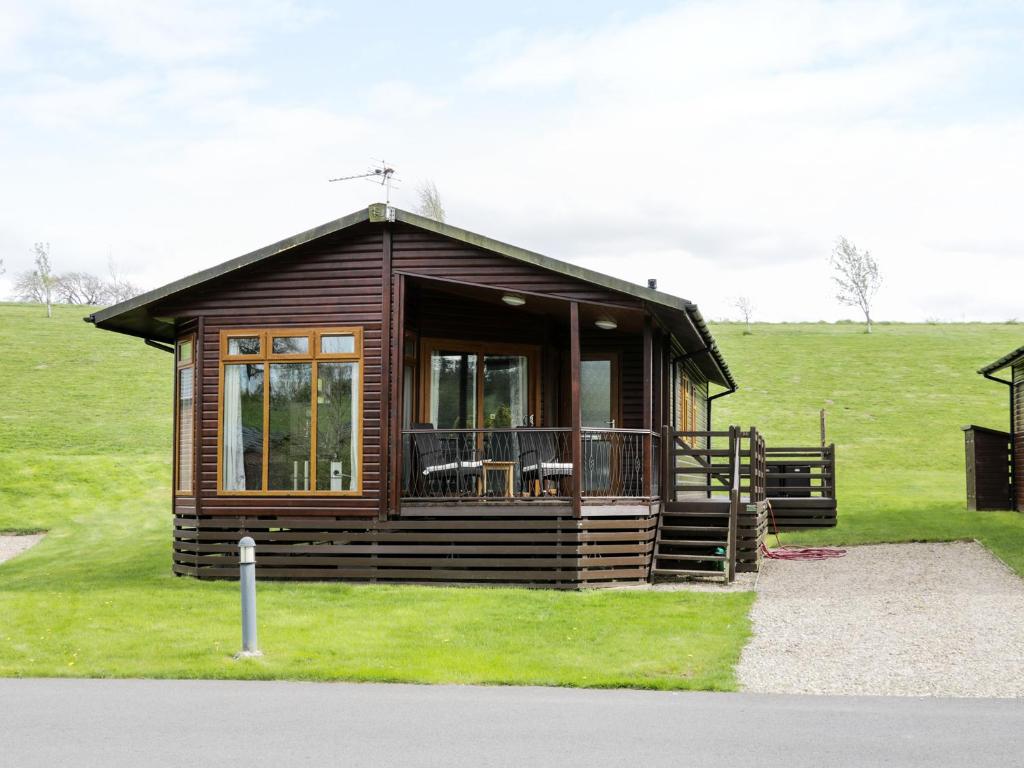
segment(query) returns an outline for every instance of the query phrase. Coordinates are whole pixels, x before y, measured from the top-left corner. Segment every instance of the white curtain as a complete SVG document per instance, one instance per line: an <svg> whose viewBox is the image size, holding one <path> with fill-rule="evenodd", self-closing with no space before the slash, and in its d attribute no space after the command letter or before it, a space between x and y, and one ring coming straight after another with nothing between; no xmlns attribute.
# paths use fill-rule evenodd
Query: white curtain
<svg viewBox="0 0 1024 768"><path fill-rule="evenodd" d="M443 359L439 354L433 353L431 359L431 376L430 399L430 421L435 427L439 427L438 421L439 413L439 398L441 371L443 364Z"/></svg>
<svg viewBox="0 0 1024 768"><path fill-rule="evenodd" d="M225 367L223 399L224 397L222 436L223 440L222 451L223 471L222 486L225 491L246 490L243 435L241 409L241 381L246 374L246 365L229 365Z"/></svg>
<svg viewBox="0 0 1024 768"><path fill-rule="evenodd" d="M358 474L361 470L360 463L359 436L358 419L360 398L359 387L359 364L354 362L351 366L351 419L350 428L351 432L350 447L350 470L349 486L346 490L356 490Z"/></svg>
<svg viewBox="0 0 1024 768"><path fill-rule="evenodd" d="M528 358L520 356L513 358L515 369L510 379L510 405L511 427L524 426L526 418L525 410L528 406Z"/></svg>

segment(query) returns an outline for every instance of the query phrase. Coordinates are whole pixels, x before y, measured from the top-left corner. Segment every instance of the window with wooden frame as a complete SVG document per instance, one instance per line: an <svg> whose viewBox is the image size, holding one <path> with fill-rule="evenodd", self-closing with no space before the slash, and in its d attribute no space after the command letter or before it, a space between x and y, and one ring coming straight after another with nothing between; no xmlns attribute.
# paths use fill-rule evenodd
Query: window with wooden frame
<svg viewBox="0 0 1024 768"><path fill-rule="evenodd" d="M680 432L691 432L698 430L697 411L698 398L696 388L693 381L687 373L680 367L678 374L677 415L677 426Z"/></svg>
<svg viewBox="0 0 1024 768"><path fill-rule="evenodd" d="M179 495L190 495L194 494L195 402L195 336L191 335L178 340L175 346L176 379L175 384L175 493Z"/></svg>
<svg viewBox="0 0 1024 768"><path fill-rule="evenodd" d="M355 495L361 494L362 436L362 360L363 338L362 328L281 328L221 331L220 339L220 379L218 453L218 493L228 495Z"/></svg>

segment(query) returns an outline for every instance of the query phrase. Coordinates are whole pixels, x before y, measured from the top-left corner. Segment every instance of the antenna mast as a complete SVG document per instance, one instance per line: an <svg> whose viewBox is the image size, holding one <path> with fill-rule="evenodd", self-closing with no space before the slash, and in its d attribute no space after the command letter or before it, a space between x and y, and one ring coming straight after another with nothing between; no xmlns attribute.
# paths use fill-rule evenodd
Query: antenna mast
<svg viewBox="0 0 1024 768"><path fill-rule="evenodd" d="M390 197L395 169L387 164L386 161L381 160L379 163L373 166L367 171L363 173L328 179L329 182L335 182L358 179L366 179L385 187L386 193L386 205L390 208Z"/></svg>

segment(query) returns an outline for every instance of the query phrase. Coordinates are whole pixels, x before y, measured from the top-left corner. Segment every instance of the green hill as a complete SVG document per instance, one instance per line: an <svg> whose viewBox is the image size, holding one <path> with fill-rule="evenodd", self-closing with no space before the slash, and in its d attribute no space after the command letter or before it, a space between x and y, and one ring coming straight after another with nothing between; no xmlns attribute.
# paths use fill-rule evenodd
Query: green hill
<svg viewBox="0 0 1024 768"><path fill-rule="evenodd" d="M261 639L273 652L256 664L240 665L229 660L238 636L236 585L173 578L170 573L171 356L130 338L99 331L82 322L82 307L57 307L51 321L38 306L0 305L0 531L49 530L44 543L0 568L0 675L182 676L516 683L728 689L734 685L731 669L748 635L749 594L614 591L580 594L502 589L477 590L325 584L262 584ZM713 329L743 389L715 403L715 424L755 424L776 444L816 441L818 408L827 407L838 459L840 525L834 530L795 534L791 540L847 543L923 539L979 538L1016 569L1024 573L1024 515L965 512L962 424L1006 425L1006 390L975 375L974 370L1024 341L1024 329L1015 325L880 325L871 337L854 325L758 325L748 337L737 324Z"/></svg>
<svg viewBox="0 0 1024 768"><path fill-rule="evenodd" d="M740 324L722 324L712 328L741 387L739 392L715 401L713 418L718 426L730 423L757 426L774 444L815 444L819 436L818 409L827 409L828 440L836 443L839 525L832 531L807 532L790 538L795 540L850 543L979 537L1019 570L1024 570L1024 519L1002 514L966 512L963 424L973 423L1006 430L1009 419L1006 388L979 376L975 370L1024 342L1024 326L1013 324L879 324L870 336L857 324L759 324L746 336Z"/></svg>

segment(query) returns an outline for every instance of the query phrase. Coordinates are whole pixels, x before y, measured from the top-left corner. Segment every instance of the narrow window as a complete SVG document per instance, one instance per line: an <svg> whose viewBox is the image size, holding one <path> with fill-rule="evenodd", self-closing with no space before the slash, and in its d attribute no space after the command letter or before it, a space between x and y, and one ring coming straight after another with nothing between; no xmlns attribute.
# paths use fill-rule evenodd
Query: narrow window
<svg viewBox="0 0 1024 768"><path fill-rule="evenodd" d="M312 380L312 363L270 363L268 470L268 490L306 491L310 489L311 435L312 419L311 392Z"/></svg>
<svg viewBox="0 0 1024 768"><path fill-rule="evenodd" d="M358 429L360 396L359 391L359 364L355 362L322 362L318 364L317 381L317 456L316 489L322 491L354 491L360 452Z"/></svg>
<svg viewBox="0 0 1024 768"><path fill-rule="evenodd" d="M264 439L263 420L264 364L230 364L224 366L222 397L223 407L220 440L222 463L222 489L226 491L258 491L262 489L263 445Z"/></svg>
<svg viewBox="0 0 1024 768"><path fill-rule="evenodd" d="M190 494L194 492L194 469L195 400L194 396L195 376L193 338L189 338L178 341L176 349L177 392L175 438L176 447L175 456L176 480L175 491L180 494Z"/></svg>

